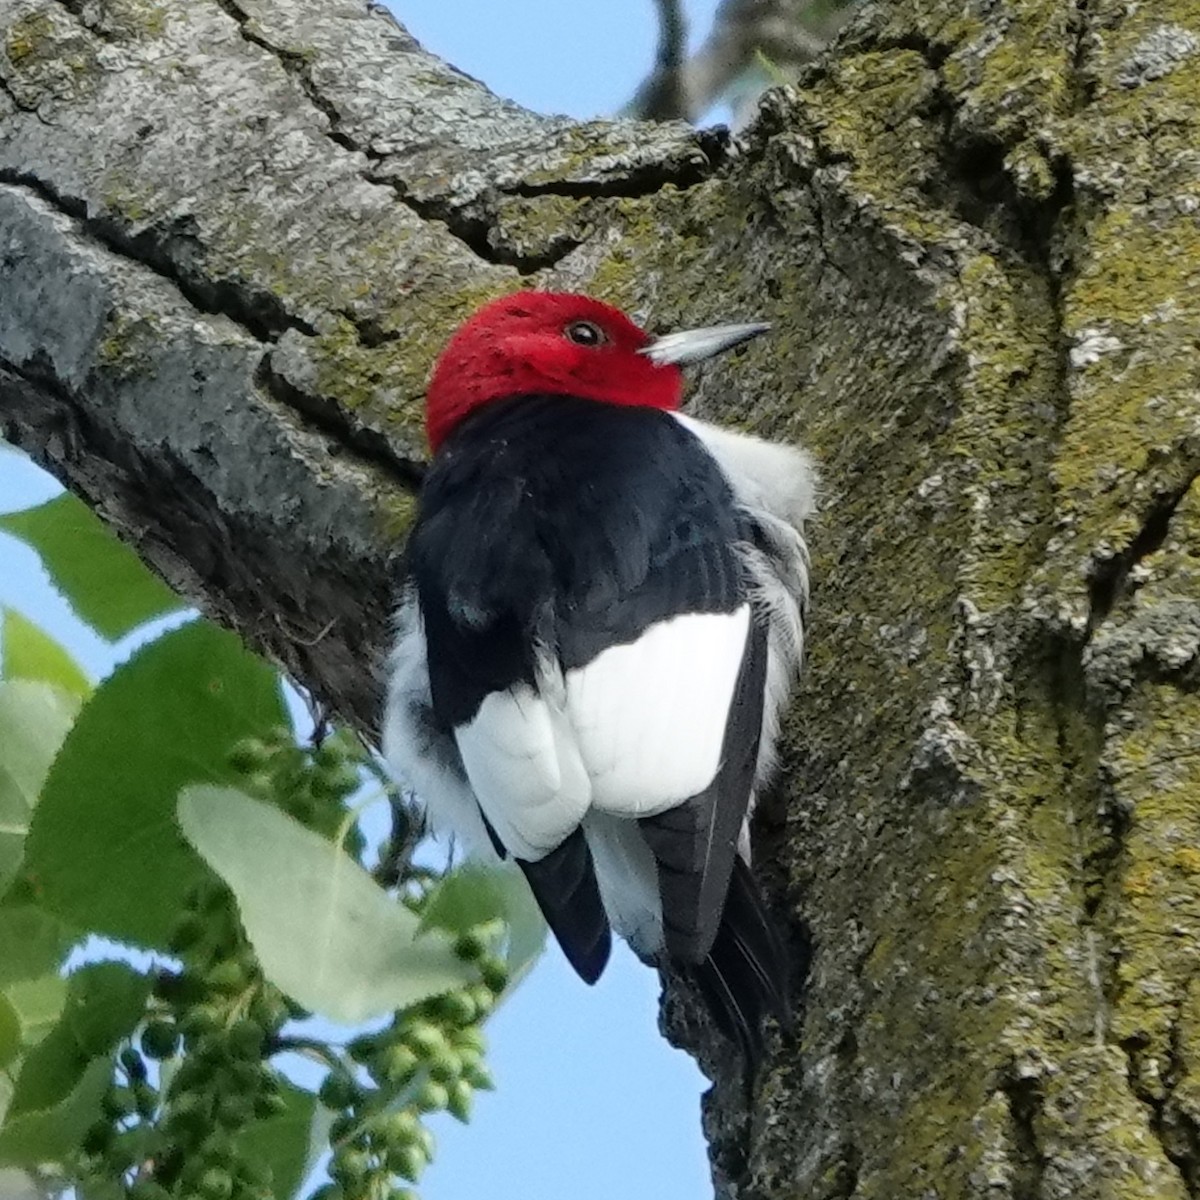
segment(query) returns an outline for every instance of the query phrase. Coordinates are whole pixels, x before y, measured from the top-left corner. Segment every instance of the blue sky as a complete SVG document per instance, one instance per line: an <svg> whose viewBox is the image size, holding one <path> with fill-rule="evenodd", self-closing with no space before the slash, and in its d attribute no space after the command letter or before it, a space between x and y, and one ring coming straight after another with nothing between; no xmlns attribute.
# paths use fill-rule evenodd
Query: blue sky
<svg viewBox="0 0 1200 1200"><path fill-rule="evenodd" d="M497 1092L480 1096L473 1122L465 1128L446 1118L435 1123L439 1153L419 1188L424 1200L565 1200L613 1200L654 1196L655 1200L692 1200L712 1194L699 1122L699 1097L706 1083L689 1058L665 1044L657 1032L657 978L622 947L597 987L586 988L551 947L527 982L488 1026ZM534 110L587 117L611 114L627 101L652 62L656 37L653 0L609 0L585 7L556 0L397 0L393 7L402 23L431 50L488 84L493 90ZM101 677L128 654L137 636L113 647L76 621L68 605L53 591L32 552L0 533L0 604L19 608L65 642L94 677ZM25 459L0 447L0 512L25 507L56 495L57 485ZM686 0L694 40L705 33L718 0Z"/></svg>

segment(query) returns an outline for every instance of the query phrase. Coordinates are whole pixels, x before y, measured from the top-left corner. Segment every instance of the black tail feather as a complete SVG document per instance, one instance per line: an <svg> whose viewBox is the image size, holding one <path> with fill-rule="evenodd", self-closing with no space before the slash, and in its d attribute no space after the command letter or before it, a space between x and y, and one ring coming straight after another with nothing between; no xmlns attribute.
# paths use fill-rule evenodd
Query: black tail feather
<svg viewBox="0 0 1200 1200"><path fill-rule="evenodd" d="M687 968L715 1022L725 1035L738 1043L752 1069L756 1067L763 1053L762 1027L765 1016L774 1015L786 1028L790 1022L790 978L788 952L765 906L747 864L738 856L735 861L728 895L717 934L706 960Z"/></svg>
<svg viewBox="0 0 1200 1200"><path fill-rule="evenodd" d="M546 921L574 969L585 982L592 984L599 978L608 960L612 948L609 922L601 900L590 851L581 828L577 828L557 848L536 862L517 859Z"/></svg>

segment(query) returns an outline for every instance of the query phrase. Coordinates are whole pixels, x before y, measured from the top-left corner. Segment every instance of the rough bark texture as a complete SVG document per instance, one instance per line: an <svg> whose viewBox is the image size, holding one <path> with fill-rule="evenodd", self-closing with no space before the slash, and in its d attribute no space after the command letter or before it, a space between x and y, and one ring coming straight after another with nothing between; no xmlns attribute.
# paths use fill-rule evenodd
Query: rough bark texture
<svg viewBox="0 0 1200 1200"><path fill-rule="evenodd" d="M416 414L430 357L455 322L482 299L520 284L588 289L644 315L656 326L766 316L777 335L702 376L694 405L704 414L807 443L823 463L826 511L814 532L815 618L807 676L789 731L785 776L760 825L760 860L814 957L797 1038L778 1045L747 1107L718 1045L673 993L665 1020L722 1077L706 1111L720 1193L727 1197L1039 1200L1200 1196L1200 375L1200 16L1190 0L1130 5L1121 0L901 0L863 12L795 91L773 95L744 147L674 126L577 125L526 115L422 53L385 14L327 0L0 0L0 414L4 431L97 506L164 574L366 729L375 725L388 600L387 560L403 533L420 444Z"/></svg>

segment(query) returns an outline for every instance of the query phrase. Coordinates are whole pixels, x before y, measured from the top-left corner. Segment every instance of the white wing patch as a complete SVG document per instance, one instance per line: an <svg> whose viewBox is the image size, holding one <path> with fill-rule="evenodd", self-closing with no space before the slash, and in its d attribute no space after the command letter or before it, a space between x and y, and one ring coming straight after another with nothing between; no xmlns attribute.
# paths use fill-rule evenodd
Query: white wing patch
<svg viewBox="0 0 1200 1200"><path fill-rule="evenodd" d="M454 731L467 776L484 812L503 845L517 857L537 861L560 844L582 820L591 800L591 785L572 730L562 709L525 683L485 697L473 719Z"/></svg>
<svg viewBox="0 0 1200 1200"><path fill-rule="evenodd" d="M625 817L653 816L703 790L716 776L730 704L746 645L750 618L749 603L730 613L683 614L649 627L632 643L610 647L585 666L565 673L567 712L592 789L592 804L601 811Z"/></svg>
<svg viewBox="0 0 1200 1200"><path fill-rule="evenodd" d="M705 789L717 773L729 707L746 646L750 617L749 603L730 613L684 614L649 627L632 643L611 647L584 666L559 675L553 666L542 666L537 690L525 684L486 696L474 718L454 732L467 777L485 815L503 845L516 856L536 861L555 848L593 811L629 818L654 815Z"/></svg>

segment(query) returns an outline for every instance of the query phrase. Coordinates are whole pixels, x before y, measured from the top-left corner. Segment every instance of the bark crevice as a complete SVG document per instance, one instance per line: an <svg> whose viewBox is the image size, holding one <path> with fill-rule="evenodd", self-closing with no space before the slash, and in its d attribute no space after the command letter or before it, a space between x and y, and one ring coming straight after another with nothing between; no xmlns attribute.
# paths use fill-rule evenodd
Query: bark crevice
<svg viewBox="0 0 1200 1200"><path fill-rule="evenodd" d="M1186 463L1186 472L1182 479L1168 491L1154 497L1147 510L1143 513L1136 533L1126 546L1111 555L1095 559L1090 579L1088 629L1089 637L1103 624L1128 591L1131 574L1136 566L1161 548L1169 535L1172 519L1178 507L1200 475L1200 460L1193 457Z"/></svg>
<svg viewBox="0 0 1200 1200"><path fill-rule="evenodd" d="M1010 1195L1012 1200L1044 1200L1043 1177L1048 1156L1041 1143L1038 1127L1044 1102L1041 1085L1036 1076L1024 1075L1014 1072L1002 1084L1001 1089L1006 1102L1015 1157Z"/></svg>

